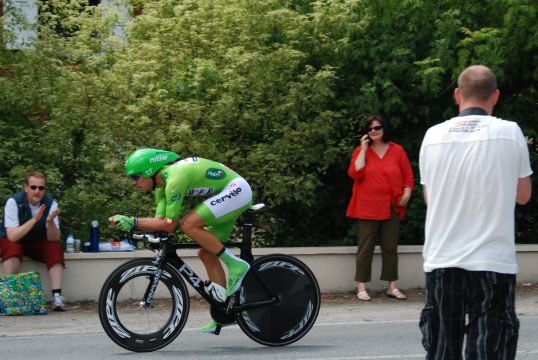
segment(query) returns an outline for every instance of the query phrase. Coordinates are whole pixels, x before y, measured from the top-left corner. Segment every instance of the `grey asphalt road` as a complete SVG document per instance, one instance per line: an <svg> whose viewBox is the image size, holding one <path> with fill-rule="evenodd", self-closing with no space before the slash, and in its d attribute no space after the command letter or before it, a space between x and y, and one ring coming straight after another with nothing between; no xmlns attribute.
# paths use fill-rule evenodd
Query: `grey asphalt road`
<svg viewBox="0 0 538 360"><path fill-rule="evenodd" d="M423 296L419 290L409 292L410 297L408 301L389 300L381 294L374 294L373 301L365 303L354 299L353 294L341 294L325 295L316 325L303 339L289 346L272 348L259 345L244 335L237 326L225 328L220 336L201 334L196 330L208 320L207 308L195 300L185 329L172 344L156 352L139 354L130 352L115 345L103 332L94 307L74 304L64 313L51 313L45 316L21 317L0 317L0 347L3 358L13 360L32 359L67 359L71 360L127 358L148 359L167 359L171 358L192 359L322 359L336 360L367 359L423 359L425 354L420 343L420 333L417 326L419 313L423 303ZM521 322L518 359L538 359L538 289L531 289L518 293L518 311Z"/></svg>

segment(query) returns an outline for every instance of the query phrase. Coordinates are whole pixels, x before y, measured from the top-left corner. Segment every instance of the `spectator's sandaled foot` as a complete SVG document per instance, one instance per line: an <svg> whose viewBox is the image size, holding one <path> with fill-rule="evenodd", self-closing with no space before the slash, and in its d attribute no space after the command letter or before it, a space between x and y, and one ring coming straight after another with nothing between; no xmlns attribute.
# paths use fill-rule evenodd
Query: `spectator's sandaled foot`
<svg viewBox="0 0 538 360"><path fill-rule="evenodd" d="M51 302L52 310L57 311L65 311L66 309L64 302L64 298L63 296L56 293L54 294L53 294Z"/></svg>
<svg viewBox="0 0 538 360"><path fill-rule="evenodd" d="M362 301L370 301L371 299L367 291L365 290L361 291L358 291L357 296L358 299Z"/></svg>
<svg viewBox="0 0 538 360"><path fill-rule="evenodd" d="M398 300L406 300L407 298L407 296L400 291L400 290L396 288L396 289L387 292L387 297Z"/></svg>

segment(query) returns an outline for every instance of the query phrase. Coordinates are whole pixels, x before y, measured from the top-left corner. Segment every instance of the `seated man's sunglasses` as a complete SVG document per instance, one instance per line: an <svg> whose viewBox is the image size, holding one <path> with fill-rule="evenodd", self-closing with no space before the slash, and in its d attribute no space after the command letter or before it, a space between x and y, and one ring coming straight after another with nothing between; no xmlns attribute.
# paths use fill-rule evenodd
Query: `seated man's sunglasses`
<svg viewBox="0 0 538 360"><path fill-rule="evenodd" d="M39 189L40 191L44 191L46 188L46 186L39 186L35 185L31 185L29 186L31 190L34 190Z"/></svg>

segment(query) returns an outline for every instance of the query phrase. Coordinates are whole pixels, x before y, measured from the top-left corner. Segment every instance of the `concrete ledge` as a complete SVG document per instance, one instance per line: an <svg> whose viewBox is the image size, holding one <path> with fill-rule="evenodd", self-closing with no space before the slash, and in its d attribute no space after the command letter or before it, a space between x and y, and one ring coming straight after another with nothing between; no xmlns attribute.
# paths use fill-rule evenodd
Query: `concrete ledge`
<svg viewBox="0 0 538 360"><path fill-rule="evenodd" d="M153 252L148 250L129 252L73 253L65 253L66 265L64 276L63 294L68 301L97 300L101 286L111 272L121 264L131 259L149 257L153 256ZM298 258L309 266L317 277L322 292L346 292L353 291L356 285L354 281L356 245L348 247L307 247L285 248L256 248L252 250L255 257L276 253L288 254ZM402 289L424 287L424 274L422 268L422 245L402 245L398 247L399 253L399 277L398 286ZM538 245L517 245L517 258L519 266L518 282L538 282L538 264L536 260L538 253ZM40 271L47 299L50 293L50 283L45 265L28 259L23 259L21 271ZM180 250L180 254L186 263L201 277L206 278L205 270L196 255L196 250ZM381 262L380 247L376 247L372 269L372 281L368 287L375 290L382 288L386 283L379 281ZM196 295L190 287L191 295Z"/></svg>

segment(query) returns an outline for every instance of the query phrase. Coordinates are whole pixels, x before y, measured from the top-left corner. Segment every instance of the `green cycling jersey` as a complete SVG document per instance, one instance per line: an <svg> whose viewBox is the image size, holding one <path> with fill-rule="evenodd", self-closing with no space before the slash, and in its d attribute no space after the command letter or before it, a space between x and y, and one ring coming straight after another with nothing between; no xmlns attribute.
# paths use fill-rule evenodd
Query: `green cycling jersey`
<svg viewBox="0 0 538 360"><path fill-rule="evenodd" d="M155 189L156 207L155 217L164 217L168 220L174 220L179 218L182 205L185 197L190 197L199 196L210 197L223 191L232 180L241 178L239 174L219 162L197 157L186 158L164 167L159 171L166 186Z"/></svg>

